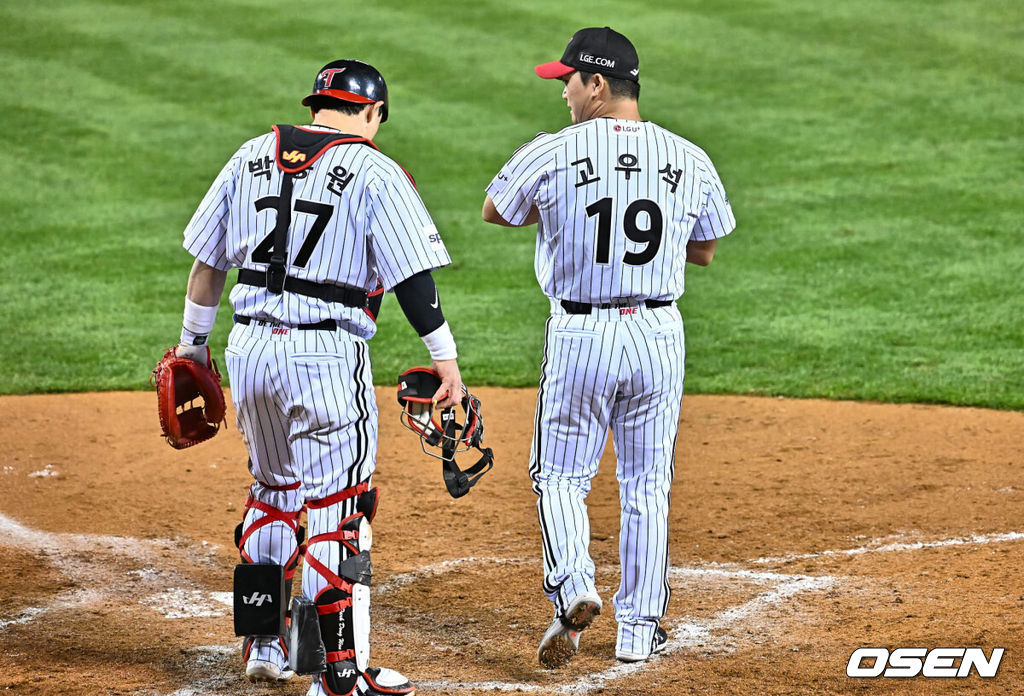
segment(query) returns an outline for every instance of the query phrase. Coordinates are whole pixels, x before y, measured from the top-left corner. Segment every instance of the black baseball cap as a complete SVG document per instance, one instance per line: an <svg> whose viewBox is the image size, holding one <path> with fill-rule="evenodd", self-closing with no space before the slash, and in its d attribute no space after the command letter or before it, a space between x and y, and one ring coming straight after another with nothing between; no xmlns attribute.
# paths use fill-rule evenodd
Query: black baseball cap
<svg viewBox="0 0 1024 696"><path fill-rule="evenodd" d="M599 28L593 27L579 30L574 34L560 60L535 66L535 71L540 78L550 79L559 78L577 70L590 73L599 73L608 77L628 80L639 83L639 65L637 53L632 43L623 35L607 27Z"/></svg>

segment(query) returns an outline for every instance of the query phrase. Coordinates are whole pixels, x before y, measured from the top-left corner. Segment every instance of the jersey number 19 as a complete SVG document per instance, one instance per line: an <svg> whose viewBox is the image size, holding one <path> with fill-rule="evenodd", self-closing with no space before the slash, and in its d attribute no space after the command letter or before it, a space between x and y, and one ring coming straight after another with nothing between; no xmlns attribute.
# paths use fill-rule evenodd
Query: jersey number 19
<svg viewBox="0 0 1024 696"><path fill-rule="evenodd" d="M622 260L627 265L639 266L651 262L659 251L663 236L663 217L661 209L655 201L648 199L638 199L629 204L623 215L622 227L627 239L646 246L639 252L626 251ZM597 239L595 260L597 264L609 265L611 254L611 237L614 202L613 197L605 197L590 204L585 209L589 217L597 216ZM646 228L640 227L638 221L641 213L647 213L648 223Z"/></svg>

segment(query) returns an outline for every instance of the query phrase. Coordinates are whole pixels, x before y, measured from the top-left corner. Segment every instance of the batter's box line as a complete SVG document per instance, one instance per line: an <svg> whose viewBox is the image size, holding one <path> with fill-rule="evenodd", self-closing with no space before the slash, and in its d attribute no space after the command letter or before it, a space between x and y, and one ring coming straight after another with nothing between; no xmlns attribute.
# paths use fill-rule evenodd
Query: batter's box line
<svg viewBox="0 0 1024 696"><path fill-rule="evenodd" d="M816 552L769 557L761 557L750 562L754 564L765 565L782 564L797 561L833 557L849 557L871 553L886 553L911 551L934 548L1014 542L1024 539L1024 532L1008 532L1003 533L950 538L930 541L913 541L886 543L887 539L876 539L863 546L846 549L835 549Z"/></svg>
<svg viewBox="0 0 1024 696"><path fill-rule="evenodd" d="M617 664L602 671L585 674L566 684L533 684L517 682L488 681L455 683L442 680L418 681L420 688L441 692L462 691L536 692L570 694L587 694L616 680L631 676L653 667L673 653L714 642L714 634L733 629L756 617L764 616L770 608L778 606L799 593L825 590L840 582L837 577L798 575L762 571L736 566L714 564L709 566L673 567L669 570L670 580L692 579L750 583L772 585L771 589L757 595L743 604L725 609L707 621L683 620L667 623L669 641L666 647L658 656L647 662ZM471 559L457 559L445 562L445 568L450 569L469 563ZM438 575L443 571L437 564L423 569L427 577ZM472 559L479 562L485 559Z"/></svg>

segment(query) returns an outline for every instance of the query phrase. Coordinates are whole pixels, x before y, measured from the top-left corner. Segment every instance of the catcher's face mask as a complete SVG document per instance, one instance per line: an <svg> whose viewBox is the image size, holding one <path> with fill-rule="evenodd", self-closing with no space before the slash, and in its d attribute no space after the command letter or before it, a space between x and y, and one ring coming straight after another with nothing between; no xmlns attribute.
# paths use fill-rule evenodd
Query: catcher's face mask
<svg viewBox="0 0 1024 696"><path fill-rule="evenodd" d="M399 419L403 425L417 434L420 438L422 450L427 454L442 460L444 481L448 492L455 498L463 496L493 465L493 452L488 448L482 448L483 426L480 401L463 387L463 397L460 404L465 414L464 424L457 422L455 407L436 410L431 398L441 386L441 380L434 370L416 366L399 375L398 400L403 409ZM479 450L483 456L476 464L463 471L455 464L455 455L473 448Z"/></svg>

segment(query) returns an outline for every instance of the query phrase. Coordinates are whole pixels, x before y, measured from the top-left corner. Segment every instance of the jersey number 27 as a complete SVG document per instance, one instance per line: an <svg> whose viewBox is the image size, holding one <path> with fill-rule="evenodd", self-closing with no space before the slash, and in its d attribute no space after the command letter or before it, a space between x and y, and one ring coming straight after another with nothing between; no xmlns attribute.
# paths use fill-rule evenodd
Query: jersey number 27
<svg viewBox="0 0 1024 696"><path fill-rule="evenodd" d="M328 204L302 199L296 199L293 204L293 212L310 214L316 216L307 236L294 260L293 265L302 268L306 266L317 244L322 237L328 223L333 215L334 206ZM257 246L252 252L252 260L257 263L270 263L271 257L274 251L274 236L272 228L270 232ZM253 202L257 212L277 209L279 196L265 196Z"/></svg>
<svg viewBox="0 0 1024 696"><path fill-rule="evenodd" d="M622 260L626 265L640 266L652 261L659 251L663 236L663 214L657 203L649 199L636 199L624 211L622 225L626 237L633 242L647 244L640 252L626 251ZM611 253L611 238L614 202L613 197L605 197L590 204L585 209L589 217L597 216L597 239L595 259L597 264L609 264ZM649 223L646 228L639 227L638 220L641 213L647 213Z"/></svg>

